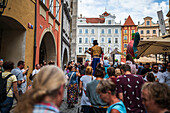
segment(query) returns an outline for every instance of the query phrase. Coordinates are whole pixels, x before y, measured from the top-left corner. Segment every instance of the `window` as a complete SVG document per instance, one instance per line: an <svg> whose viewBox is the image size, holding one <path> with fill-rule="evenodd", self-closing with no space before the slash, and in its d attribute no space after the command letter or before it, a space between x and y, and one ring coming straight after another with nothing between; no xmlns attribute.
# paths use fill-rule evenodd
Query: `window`
<svg viewBox="0 0 170 113"><path fill-rule="evenodd" d="M93 43L94 38L91 38L91 43Z"/></svg>
<svg viewBox="0 0 170 113"><path fill-rule="evenodd" d="M115 43L118 43L118 38L115 38Z"/></svg>
<svg viewBox="0 0 170 113"><path fill-rule="evenodd" d="M111 29L108 29L108 34L111 34Z"/></svg>
<svg viewBox="0 0 170 113"><path fill-rule="evenodd" d="M150 37L146 38L149 39L149 38Z"/></svg>
<svg viewBox="0 0 170 113"><path fill-rule="evenodd" d="M79 21L82 22L82 20Z"/></svg>
<svg viewBox="0 0 170 113"><path fill-rule="evenodd" d="M88 50L87 46L86 48L85 46L85 51Z"/></svg>
<svg viewBox="0 0 170 113"><path fill-rule="evenodd" d="M127 40L127 36L124 36L124 40Z"/></svg>
<svg viewBox="0 0 170 113"><path fill-rule="evenodd" d="M104 34L104 29L102 29L101 32L101 34Z"/></svg>
<svg viewBox="0 0 170 113"><path fill-rule="evenodd" d="M147 25L150 25L150 21L147 21Z"/></svg>
<svg viewBox="0 0 170 113"><path fill-rule="evenodd" d="M85 34L88 34L88 29L85 29Z"/></svg>
<svg viewBox="0 0 170 113"><path fill-rule="evenodd" d="M85 43L88 43L88 38L85 38Z"/></svg>
<svg viewBox="0 0 170 113"><path fill-rule="evenodd" d="M127 48L127 44L124 44L124 48Z"/></svg>
<svg viewBox="0 0 170 113"><path fill-rule="evenodd" d="M91 29L91 34L94 34L94 29Z"/></svg>
<svg viewBox="0 0 170 113"><path fill-rule="evenodd" d="M141 30L141 34L143 34L143 30Z"/></svg>
<svg viewBox="0 0 170 113"><path fill-rule="evenodd" d="M46 4L46 0L40 0L45 4Z"/></svg>
<svg viewBox="0 0 170 113"><path fill-rule="evenodd" d="M79 53L82 53L82 47L79 47Z"/></svg>
<svg viewBox="0 0 170 113"><path fill-rule="evenodd" d="M115 29L115 34L118 34L118 29Z"/></svg>
<svg viewBox="0 0 170 113"><path fill-rule="evenodd" d="M124 30L124 33L127 33L127 30Z"/></svg>
<svg viewBox="0 0 170 113"><path fill-rule="evenodd" d="M135 30L132 30L132 33L135 33Z"/></svg>
<svg viewBox="0 0 170 113"><path fill-rule="evenodd" d="M103 54L104 52L104 48L102 48Z"/></svg>
<svg viewBox="0 0 170 113"><path fill-rule="evenodd" d="M79 38L79 43L82 43L82 38Z"/></svg>
<svg viewBox="0 0 170 113"><path fill-rule="evenodd" d="M49 0L49 10L53 15L53 0Z"/></svg>
<svg viewBox="0 0 170 113"><path fill-rule="evenodd" d="M156 30L153 30L153 34L156 34Z"/></svg>
<svg viewBox="0 0 170 113"><path fill-rule="evenodd" d="M150 34L150 32L151 31L147 30L147 34Z"/></svg>
<svg viewBox="0 0 170 113"><path fill-rule="evenodd" d="M79 34L82 34L82 29L79 29Z"/></svg>
<svg viewBox="0 0 170 113"><path fill-rule="evenodd" d="M111 24L111 20L108 20L108 24Z"/></svg>
<svg viewBox="0 0 170 113"><path fill-rule="evenodd" d="M60 21L59 20L59 4L58 0L56 0L56 20Z"/></svg>
<svg viewBox="0 0 170 113"><path fill-rule="evenodd" d="M101 43L104 43L104 38L101 38Z"/></svg>
<svg viewBox="0 0 170 113"><path fill-rule="evenodd" d="M143 40L143 38L139 39L142 40Z"/></svg>
<svg viewBox="0 0 170 113"><path fill-rule="evenodd" d="M108 38L108 43L111 43L111 38Z"/></svg>

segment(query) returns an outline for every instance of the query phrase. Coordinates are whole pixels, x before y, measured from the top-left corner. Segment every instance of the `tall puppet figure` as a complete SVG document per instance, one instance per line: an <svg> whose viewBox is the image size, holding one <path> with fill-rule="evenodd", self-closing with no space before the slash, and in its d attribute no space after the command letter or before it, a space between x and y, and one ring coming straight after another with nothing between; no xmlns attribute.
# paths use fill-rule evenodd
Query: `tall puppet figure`
<svg viewBox="0 0 170 113"><path fill-rule="evenodd" d="M133 46L134 41L135 33L132 33L132 40L128 43L127 50L126 54L130 54L132 57L135 57L134 53Z"/></svg>
<svg viewBox="0 0 170 113"><path fill-rule="evenodd" d="M100 63L100 57L102 56L103 52L101 47L99 46L98 45L97 40L93 40L93 46L91 47L91 51L87 50L86 49L85 54L86 52L92 55L93 61L92 61L93 75L94 75L97 64Z"/></svg>
<svg viewBox="0 0 170 113"><path fill-rule="evenodd" d="M133 57L137 58L138 53L137 55L137 53L138 49L137 51L137 46L140 40L140 36L138 32L134 33L132 33L132 40L128 43L127 50L127 54L129 54Z"/></svg>

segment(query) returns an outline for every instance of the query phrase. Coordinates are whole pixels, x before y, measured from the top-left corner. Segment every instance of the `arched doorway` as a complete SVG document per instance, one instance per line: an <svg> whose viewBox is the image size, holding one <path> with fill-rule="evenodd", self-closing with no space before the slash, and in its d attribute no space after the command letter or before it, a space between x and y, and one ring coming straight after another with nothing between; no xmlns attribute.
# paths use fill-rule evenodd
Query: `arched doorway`
<svg viewBox="0 0 170 113"><path fill-rule="evenodd" d="M39 57L39 62L40 64L44 62L43 61L47 62L48 63L50 61L54 61L56 63L57 56L56 51L56 47L54 38L52 34L50 33L52 32L46 32L42 39L40 46Z"/></svg>
<svg viewBox="0 0 170 113"><path fill-rule="evenodd" d="M64 69L64 64L67 64L68 62L68 56L67 49L65 47L63 58L63 67Z"/></svg>
<svg viewBox="0 0 170 113"><path fill-rule="evenodd" d="M23 25L16 20L10 17L4 16L0 16L0 58L4 59L6 61L13 61L15 64L16 65L19 60L25 60L25 46L26 34L26 30Z"/></svg>

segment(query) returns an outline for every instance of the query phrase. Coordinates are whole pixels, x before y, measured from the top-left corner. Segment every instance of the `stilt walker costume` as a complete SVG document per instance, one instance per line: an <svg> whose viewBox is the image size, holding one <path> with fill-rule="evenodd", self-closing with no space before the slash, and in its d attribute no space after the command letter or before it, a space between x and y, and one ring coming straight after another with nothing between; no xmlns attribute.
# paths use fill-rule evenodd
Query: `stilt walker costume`
<svg viewBox="0 0 170 113"><path fill-rule="evenodd" d="M97 64L100 63L100 57L102 57L103 52L101 47L99 46L98 45L97 40L93 40L93 48L92 46L91 51L87 50L88 51L84 51L92 55L93 61L92 61L93 75L94 75Z"/></svg>

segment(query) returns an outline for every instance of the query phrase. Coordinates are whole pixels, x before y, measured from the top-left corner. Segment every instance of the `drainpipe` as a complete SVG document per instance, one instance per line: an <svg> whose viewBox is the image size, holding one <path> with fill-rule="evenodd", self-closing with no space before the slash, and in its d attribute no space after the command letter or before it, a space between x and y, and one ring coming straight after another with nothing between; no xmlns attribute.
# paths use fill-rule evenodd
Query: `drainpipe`
<svg viewBox="0 0 170 113"><path fill-rule="evenodd" d="M61 59L61 64L63 64L62 57L63 49L62 51L63 43L63 13L64 15L63 10L64 12L63 8L64 4L63 6L64 0L61 0L61 7L62 5L61 9L62 13L60 14L62 14L61 19L61 57L60 61ZM63 65L61 65L61 68L63 68Z"/></svg>
<svg viewBox="0 0 170 113"><path fill-rule="evenodd" d="M33 70L35 68L35 64L36 54L36 47L37 49L36 43L36 39L37 25L37 0L35 0L35 23L34 36L34 52L33 56L34 54L33 59Z"/></svg>

